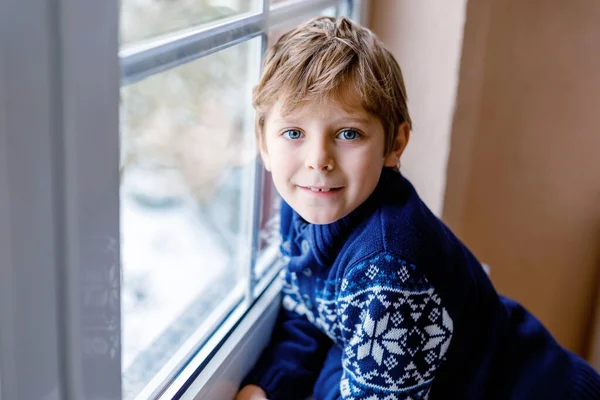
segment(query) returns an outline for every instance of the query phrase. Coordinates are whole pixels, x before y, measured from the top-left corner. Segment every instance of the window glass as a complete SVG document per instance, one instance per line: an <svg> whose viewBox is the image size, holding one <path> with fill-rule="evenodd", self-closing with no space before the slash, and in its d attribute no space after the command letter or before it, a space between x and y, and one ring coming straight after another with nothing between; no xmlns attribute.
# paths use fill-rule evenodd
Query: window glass
<svg viewBox="0 0 600 400"><path fill-rule="evenodd" d="M218 304L241 280L246 279L250 252L251 209L254 190L255 143L253 114L251 109L250 90L257 76L261 39L257 38L122 88L121 93L121 200L123 369L123 392L126 399L133 398L156 374L205 320Z"/></svg>
<svg viewBox="0 0 600 400"><path fill-rule="evenodd" d="M254 278L259 281L273 266L273 258L279 255L279 246L281 242L281 238L279 226L279 212L281 204L281 199L272 182L271 174L263 169L262 174L263 185L260 196L259 225L257 248L257 264L253 266L254 270Z"/></svg>
<svg viewBox="0 0 600 400"><path fill-rule="evenodd" d="M280 198L273 184L270 172L263 170L263 186L262 190L260 211L259 236L258 246L259 252L263 251L274 245L278 245L280 240L279 233L279 220Z"/></svg>
<svg viewBox="0 0 600 400"><path fill-rule="evenodd" d="M269 37L269 45L274 44L279 37L283 34L292 29L299 24L304 22L308 20L313 17L322 16L336 17L337 13L337 9L335 5L321 10L320 12L317 12L312 15L296 17L279 24L276 28L269 30L268 39ZM277 0L271 0L274 1L279 1Z"/></svg>
<svg viewBox="0 0 600 400"><path fill-rule="evenodd" d="M174 32L191 27L196 27L241 14L251 12L260 12L262 5L262 0L120 0L120 38L121 44L127 44Z"/></svg>

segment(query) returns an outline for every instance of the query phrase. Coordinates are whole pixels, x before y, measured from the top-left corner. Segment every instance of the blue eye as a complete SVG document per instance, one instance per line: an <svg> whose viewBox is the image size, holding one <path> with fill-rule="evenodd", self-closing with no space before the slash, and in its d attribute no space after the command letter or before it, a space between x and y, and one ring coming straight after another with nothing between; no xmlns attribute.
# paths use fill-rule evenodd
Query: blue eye
<svg viewBox="0 0 600 400"><path fill-rule="evenodd" d="M356 131L351 129L347 129L340 132L337 137L343 140L347 140L349 141L358 139L361 135Z"/></svg>
<svg viewBox="0 0 600 400"><path fill-rule="evenodd" d="M299 139L304 135L298 130L292 129L284 132L283 135L285 138L293 140Z"/></svg>

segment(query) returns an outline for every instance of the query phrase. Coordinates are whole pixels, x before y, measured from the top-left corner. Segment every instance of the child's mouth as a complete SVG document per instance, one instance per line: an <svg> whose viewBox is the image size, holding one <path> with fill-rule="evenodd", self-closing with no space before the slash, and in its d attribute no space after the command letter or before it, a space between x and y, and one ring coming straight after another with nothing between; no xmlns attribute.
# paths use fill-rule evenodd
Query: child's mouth
<svg viewBox="0 0 600 400"><path fill-rule="evenodd" d="M304 186L298 186L302 189L316 193L334 193L339 191L344 187L324 187Z"/></svg>

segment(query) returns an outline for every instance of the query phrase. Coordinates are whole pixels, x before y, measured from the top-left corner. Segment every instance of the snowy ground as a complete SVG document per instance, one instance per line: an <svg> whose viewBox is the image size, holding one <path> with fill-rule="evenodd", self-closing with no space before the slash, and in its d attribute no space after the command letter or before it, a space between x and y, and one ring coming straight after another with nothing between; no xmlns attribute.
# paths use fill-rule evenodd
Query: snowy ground
<svg viewBox="0 0 600 400"><path fill-rule="evenodd" d="M126 187L121 194L121 243L122 277L121 303L122 311L122 366L125 398L130 398L146 384L165 360L177 350L179 343L199 325L206 312L215 307L209 304L219 300L213 294L228 289L240 277L232 269L232 254L225 234L236 234L231 229L219 232L214 225L236 227L229 222L240 215L231 206L239 199L239 175L224 175L224 182L210 207L201 208L191 197L184 196L153 204L148 204L138 198ZM194 315L186 318L185 313Z"/></svg>
<svg viewBox="0 0 600 400"><path fill-rule="evenodd" d="M124 198L122 202L122 237L123 291L122 295L123 323L123 370L127 369L133 359L163 332L173 321L215 278L227 263L228 257L213 239L207 228L194 212L194 207L184 204L164 210L146 210L130 199Z"/></svg>

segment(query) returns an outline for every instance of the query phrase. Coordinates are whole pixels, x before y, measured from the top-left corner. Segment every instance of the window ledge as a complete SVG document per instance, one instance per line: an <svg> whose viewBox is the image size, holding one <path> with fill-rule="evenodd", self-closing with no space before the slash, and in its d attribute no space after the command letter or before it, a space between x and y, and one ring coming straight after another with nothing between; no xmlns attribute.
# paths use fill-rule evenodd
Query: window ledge
<svg viewBox="0 0 600 400"><path fill-rule="evenodd" d="M201 372L181 397L182 400L215 400L232 399L235 395L241 381L257 360L262 350L267 344L279 310L280 300L281 282L276 278L255 303Z"/></svg>

